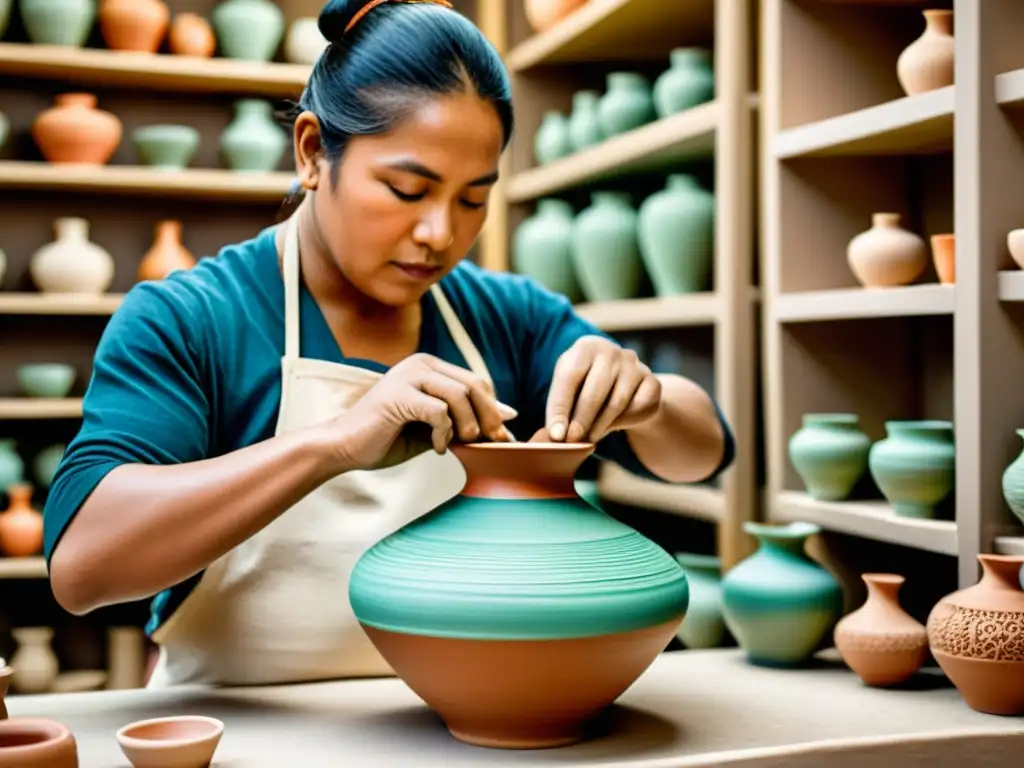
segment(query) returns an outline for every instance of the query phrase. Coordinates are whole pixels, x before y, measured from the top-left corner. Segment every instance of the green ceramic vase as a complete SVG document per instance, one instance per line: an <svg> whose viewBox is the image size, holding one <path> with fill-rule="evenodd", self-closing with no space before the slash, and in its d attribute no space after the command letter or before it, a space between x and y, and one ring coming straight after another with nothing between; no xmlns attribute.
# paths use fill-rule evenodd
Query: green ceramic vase
<svg viewBox="0 0 1024 768"><path fill-rule="evenodd" d="M692 553L676 553L675 558L685 573L689 589L689 603L686 616L677 633L678 639L689 649L717 648L724 642L726 630L722 610L721 564L719 557Z"/></svg>
<svg viewBox="0 0 1024 768"><path fill-rule="evenodd" d="M51 45L69 47L81 47L86 41L92 29L97 13L97 0L20 0L19 5L21 17L29 40L35 44Z"/></svg>
<svg viewBox="0 0 1024 768"><path fill-rule="evenodd" d="M598 104L600 97L597 91L591 90L582 90L574 93L572 111L569 119L568 130L570 142L574 151L579 151L591 146L598 144L604 139L601 129Z"/></svg>
<svg viewBox="0 0 1024 768"><path fill-rule="evenodd" d="M1024 451L1016 459L1007 466L1002 476L1002 489L1004 498L1012 513L1024 524ZM1024 429L1016 429L1016 434L1024 440Z"/></svg>
<svg viewBox="0 0 1024 768"><path fill-rule="evenodd" d="M697 106L713 99L715 91L714 75L710 51L698 48L678 48L670 52L670 67L656 79L653 91L654 104L658 117L662 118Z"/></svg>
<svg viewBox="0 0 1024 768"><path fill-rule="evenodd" d="M687 174L672 174L668 176L666 188L645 199L638 210L638 240L643 262L657 296L669 296L710 290L714 252L715 197L700 186L695 176Z"/></svg>
<svg viewBox="0 0 1024 768"><path fill-rule="evenodd" d="M563 200L551 198L539 200L535 213L524 221L515 231L513 246L513 266L516 271L529 276L551 291L565 295L573 303L578 302L582 297L572 262L572 233L574 214L571 206Z"/></svg>
<svg viewBox="0 0 1024 768"><path fill-rule="evenodd" d="M575 272L584 296L590 301L606 301L633 298L638 294L643 271L637 236L637 215L626 192L598 191L591 194L591 205L579 213L574 221L572 237L572 253Z"/></svg>
<svg viewBox="0 0 1024 768"><path fill-rule="evenodd" d="M824 501L839 501L847 499L855 486L867 469L871 440L859 427L859 417L855 414L804 414L803 425L789 440L788 449L790 460L812 498Z"/></svg>
<svg viewBox="0 0 1024 768"><path fill-rule="evenodd" d="M609 73L606 78L607 88L599 103L599 116L601 131L605 137L611 137L641 127L656 118L650 83L641 73L623 71Z"/></svg>
<svg viewBox="0 0 1024 768"><path fill-rule="evenodd" d="M841 616L843 601L842 589L835 577L805 554L806 539L820 532L819 526L801 522L778 526L747 522L743 529L758 539L759 549L728 572L723 579L723 611L726 625L752 663L768 666L796 666L808 661Z"/></svg>
<svg viewBox="0 0 1024 768"><path fill-rule="evenodd" d="M255 61L269 61L274 58L284 34L284 16L277 4L268 0L226 0L215 7L212 14L212 22L222 55L231 59Z"/></svg>
<svg viewBox="0 0 1024 768"><path fill-rule="evenodd" d="M33 472L37 483L40 488L49 488L66 450L64 443L50 445L37 453L33 461Z"/></svg>
<svg viewBox="0 0 1024 768"><path fill-rule="evenodd" d="M222 133L220 139L221 152L229 169L244 172L269 172L277 169L288 143L287 134L274 122L271 103L262 100L245 98L237 100L234 105L235 117Z"/></svg>
<svg viewBox="0 0 1024 768"><path fill-rule="evenodd" d="M158 124L137 128L132 132L131 136L137 152L143 163L156 169L175 171L187 168L200 144L200 132L190 125Z"/></svg>
<svg viewBox="0 0 1024 768"><path fill-rule="evenodd" d="M534 137L534 156L537 164L544 165L555 161L571 154L573 149L570 137L568 117L556 111L552 110L545 113L544 117Z"/></svg>
<svg viewBox="0 0 1024 768"><path fill-rule="evenodd" d="M869 456L869 469L877 486L899 516L917 518L932 518L936 507L954 488L955 454L953 425L950 421L934 420L913 421L890 421L886 423L887 437L872 446Z"/></svg>
<svg viewBox="0 0 1024 768"><path fill-rule="evenodd" d="M17 441L12 438L0 438L0 493L4 493L7 487L16 483L22 482L24 478L24 463L17 450Z"/></svg>

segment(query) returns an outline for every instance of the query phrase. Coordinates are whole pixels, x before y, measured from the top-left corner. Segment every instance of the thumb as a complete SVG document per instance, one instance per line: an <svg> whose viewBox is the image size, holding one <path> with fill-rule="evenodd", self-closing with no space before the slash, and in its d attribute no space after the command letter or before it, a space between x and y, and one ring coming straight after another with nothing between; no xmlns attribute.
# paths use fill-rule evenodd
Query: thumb
<svg viewBox="0 0 1024 768"><path fill-rule="evenodd" d="M568 426L579 389L589 370L589 359L575 349L571 349L560 357L555 367L547 401L545 426L552 441L559 442L565 440L568 430Z"/></svg>

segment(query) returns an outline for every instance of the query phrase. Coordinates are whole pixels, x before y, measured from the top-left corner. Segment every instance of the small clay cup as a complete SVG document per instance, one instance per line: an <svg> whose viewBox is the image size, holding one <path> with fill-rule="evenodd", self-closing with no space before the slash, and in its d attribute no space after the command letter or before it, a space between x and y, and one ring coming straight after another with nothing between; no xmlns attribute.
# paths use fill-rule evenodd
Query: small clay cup
<svg viewBox="0 0 1024 768"><path fill-rule="evenodd" d="M135 768L206 768L210 765L224 730L224 723L214 718L199 716L175 716L134 722L121 728L116 734L116 739L124 754Z"/></svg>
<svg viewBox="0 0 1024 768"><path fill-rule="evenodd" d="M19 717L0 721L0 766L7 768L79 768L78 753L76 740L70 730L62 724L48 719Z"/></svg>
<svg viewBox="0 0 1024 768"><path fill-rule="evenodd" d="M941 284L955 284L955 234L937 234L930 237L934 265Z"/></svg>

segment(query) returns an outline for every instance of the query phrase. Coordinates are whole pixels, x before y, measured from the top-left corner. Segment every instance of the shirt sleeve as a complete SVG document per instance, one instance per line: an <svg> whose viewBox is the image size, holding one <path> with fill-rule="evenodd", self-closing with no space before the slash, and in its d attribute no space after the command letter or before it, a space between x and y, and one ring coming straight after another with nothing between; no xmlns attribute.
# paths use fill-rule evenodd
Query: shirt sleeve
<svg viewBox="0 0 1024 768"><path fill-rule="evenodd" d="M568 298L549 291L536 283L524 279L520 289L523 306L520 311L529 324L527 357L525 366L526 394L522 401L531 404L534 417L543 423L544 411L558 358L582 336L597 335L617 343L618 341L575 313ZM612 433L598 443L594 453L597 458L614 462L631 473L650 479L661 480L648 469L636 455L622 431ZM725 438L725 449L720 464L703 482L713 479L731 464L735 451L734 437L721 409L712 398Z"/></svg>
<svg viewBox="0 0 1024 768"><path fill-rule="evenodd" d="M95 355L91 379L84 398L82 427L71 441L53 479L44 509L44 552L47 562L66 527L102 479L114 468L128 463L171 464L203 459L208 454L210 413L204 350L189 327L203 327L196 321L199 302L189 301L188 287L168 282L140 284L131 289L105 329Z"/></svg>

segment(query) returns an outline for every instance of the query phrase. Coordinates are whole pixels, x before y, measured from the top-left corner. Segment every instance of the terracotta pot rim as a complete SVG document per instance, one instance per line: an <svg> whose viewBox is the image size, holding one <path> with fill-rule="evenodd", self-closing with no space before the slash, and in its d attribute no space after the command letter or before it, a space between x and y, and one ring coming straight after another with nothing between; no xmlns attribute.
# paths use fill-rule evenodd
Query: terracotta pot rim
<svg viewBox="0 0 1024 768"><path fill-rule="evenodd" d="M931 236L932 241L943 242L952 240L956 237L954 233L939 233Z"/></svg>
<svg viewBox="0 0 1024 768"><path fill-rule="evenodd" d="M0 721L0 727L4 730L12 730L17 729L41 735L45 738L30 744L23 744L15 746L4 747L3 753L12 757L20 755L27 755L68 739L74 738L70 728L62 723L48 718L26 717L17 717Z"/></svg>
<svg viewBox="0 0 1024 768"><path fill-rule="evenodd" d="M876 572L867 572L861 574L861 578L866 582L870 581L874 583L895 585L905 583L906 579L903 575L894 573Z"/></svg>
<svg viewBox="0 0 1024 768"><path fill-rule="evenodd" d="M141 720L130 723L117 730L116 737L119 743L132 747L147 749L157 748L165 749L204 743L221 735L225 727L223 721L212 717L197 715L178 715ZM210 730L202 734L186 738L144 738L132 736L131 732L135 730L165 723L198 723L210 726Z"/></svg>
<svg viewBox="0 0 1024 768"><path fill-rule="evenodd" d="M998 563L1016 564L1024 566L1024 555L1003 554L991 553L978 553L977 558L979 563L991 562Z"/></svg>
<svg viewBox="0 0 1024 768"><path fill-rule="evenodd" d="M515 443L505 442L460 443L452 446L453 450L522 451L526 450L561 451L567 452L574 451L591 450L595 447L593 443L575 442L539 442L519 442Z"/></svg>

